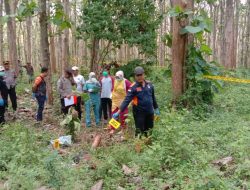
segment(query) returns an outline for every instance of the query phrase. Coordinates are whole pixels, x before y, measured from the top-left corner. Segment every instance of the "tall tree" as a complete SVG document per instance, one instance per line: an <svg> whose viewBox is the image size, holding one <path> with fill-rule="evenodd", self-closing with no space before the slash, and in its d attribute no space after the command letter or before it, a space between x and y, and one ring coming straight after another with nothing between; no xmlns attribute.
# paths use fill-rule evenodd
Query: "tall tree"
<svg viewBox="0 0 250 190"><path fill-rule="evenodd" d="M185 26L182 24L186 22L187 21L181 22L176 16L173 20L172 33L173 37L172 46L172 80L173 98L174 104L180 97L184 92L186 87L185 68L185 60L187 52L188 34L181 35L181 29ZM191 10L193 7L193 1L189 1L189 2L182 0L172 0L171 2L173 6L174 7L178 6L182 8L184 10Z"/></svg>
<svg viewBox="0 0 250 190"><path fill-rule="evenodd" d="M0 22L0 63L1 65L4 59L3 42L3 35L4 37L3 28L3 24L4 23ZM3 0L0 0L0 19L3 15Z"/></svg>
<svg viewBox="0 0 250 190"><path fill-rule="evenodd" d="M249 69L250 65L250 57L249 59L250 51L250 0L247 0L247 11L246 20L247 18L246 27L246 39L245 37L246 43L246 48L244 56L244 60L245 64Z"/></svg>
<svg viewBox="0 0 250 190"><path fill-rule="evenodd" d="M66 28L63 32L63 58L62 62L63 60L62 68L63 70L69 66L70 51L69 50L69 28ZM63 0L64 11L64 15L69 17L70 11L70 7L69 0Z"/></svg>
<svg viewBox="0 0 250 190"><path fill-rule="evenodd" d="M41 56L41 60L42 66L49 68L49 74L47 78L47 86L48 98L48 102L50 105L53 104L52 84L51 68L50 63L50 61L49 45L48 38L48 26L47 5L47 1L45 0L39 0L40 6L39 20L40 24L40 38Z"/></svg>
<svg viewBox="0 0 250 190"><path fill-rule="evenodd" d="M18 61L17 54L16 37L16 25L15 18L13 17L9 17L8 20L7 24L8 26L8 34L7 32L8 37L9 55L9 59L11 63L14 67L17 74L19 73L19 69L17 59ZM16 1L14 1L4 0L5 7L5 11L7 15L14 15L16 6ZM13 4L10 4L11 3Z"/></svg>
<svg viewBox="0 0 250 190"><path fill-rule="evenodd" d="M234 38L235 40L234 33L234 4L233 0L226 0L226 14L224 39L225 45L223 51L225 52L225 56L223 60L223 64L226 68L231 69L235 68L236 66L236 65L233 60L237 60L233 57L235 56L234 51Z"/></svg>

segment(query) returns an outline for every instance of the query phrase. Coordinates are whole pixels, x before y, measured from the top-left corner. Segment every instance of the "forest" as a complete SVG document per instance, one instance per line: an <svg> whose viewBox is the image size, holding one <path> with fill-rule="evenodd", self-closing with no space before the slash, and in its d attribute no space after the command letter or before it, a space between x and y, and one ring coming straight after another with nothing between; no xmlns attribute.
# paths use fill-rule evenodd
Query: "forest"
<svg viewBox="0 0 250 190"><path fill-rule="evenodd" d="M250 189L250 18L250 0L0 0L0 189L7 190L137 190L245 190Z"/></svg>

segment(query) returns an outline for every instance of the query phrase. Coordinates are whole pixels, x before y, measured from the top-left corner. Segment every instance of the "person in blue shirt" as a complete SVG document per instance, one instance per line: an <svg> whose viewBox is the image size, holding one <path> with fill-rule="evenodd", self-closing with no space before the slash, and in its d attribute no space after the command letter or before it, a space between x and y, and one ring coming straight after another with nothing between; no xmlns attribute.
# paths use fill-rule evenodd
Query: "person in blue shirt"
<svg viewBox="0 0 250 190"><path fill-rule="evenodd" d="M141 67L136 67L134 71L135 77L136 82L132 84L122 104L121 104L120 108L117 112L113 114L113 118L118 118L120 113L124 111L127 108L131 101L133 101L133 116L135 121L136 129L136 135L140 134L147 135L147 134L151 128L152 130L154 123L154 114L159 115L160 114L156 100L154 91L154 87L151 82L145 80L144 69Z"/></svg>
<svg viewBox="0 0 250 190"><path fill-rule="evenodd" d="M86 125L87 127L91 127L91 108L93 107L95 118L96 126L99 126L100 122L99 110L100 108L100 84L96 78L96 76L94 72L91 72L89 75L89 80L85 82L84 89L83 87L84 92L89 94L89 98L86 102L85 105Z"/></svg>

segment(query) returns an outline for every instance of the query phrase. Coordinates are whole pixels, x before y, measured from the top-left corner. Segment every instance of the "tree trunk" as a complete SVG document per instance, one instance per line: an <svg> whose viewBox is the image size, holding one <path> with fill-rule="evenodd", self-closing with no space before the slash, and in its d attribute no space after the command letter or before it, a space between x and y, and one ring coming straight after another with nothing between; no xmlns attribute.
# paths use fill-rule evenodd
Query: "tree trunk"
<svg viewBox="0 0 250 190"><path fill-rule="evenodd" d="M69 47L69 29L65 29L63 33L64 34L63 37L63 59L62 70L66 70L64 69L68 68L69 64L69 57L70 59L69 53L70 55L69 50L70 52ZM63 0L64 9L64 13L67 15L69 15L69 10L70 6L69 5L69 0Z"/></svg>
<svg viewBox="0 0 250 190"><path fill-rule="evenodd" d="M4 37L3 29L3 25L1 21L0 24L0 64L2 64L4 59L4 55L3 42L3 35ZM0 0L0 17L4 16L3 15L3 0Z"/></svg>
<svg viewBox="0 0 250 190"><path fill-rule="evenodd" d="M238 42L239 26L239 17L240 19L239 12L240 12L239 7L239 2L240 4L239 0L235 0L235 10L236 12L235 17L235 21L234 36L234 46L233 50L234 48L233 63L233 68L236 68L238 60Z"/></svg>
<svg viewBox="0 0 250 190"><path fill-rule="evenodd" d="M55 39L52 29L51 25L49 25L49 33L51 34L50 39L50 53L51 57L50 55L51 61L50 59L51 65L51 72L55 74L57 70L56 65L56 59L55 44Z"/></svg>
<svg viewBox="0 0 250 190"><path fill-rule="evenodd" d="M223 65L228 69L233 69L235 64L234 63L235 58L234 57L234 13L233 15L234 11L233 0L226 0L226 18L225 29L224 38L225 42L225 46L223 50L225 53L225 57Z"/></svg>
<svg viewBox="0 0 250 190"><path fill-rule="evenodd" d="M32 61L32 18L30 17L28 17L26 21L27 33L27 49L26 47L27 53L26 53L27 55L27 59L26 61L31 63Z"/></svg>
<svg viewBox="0 0 250 190"><path fill-rule="evenodd" d="M19 69L17 59L18 61L17 54L16 37L16 26L15 19L12 17L11 16L8 20L7 24L8 26L8 34L7 32L8 37L9 55L9 60L13 66L18 76L19 72ZM11 7L10 2L12 1L6 0L4 0L5 7L5 11L7 15L13 15L15 11L14 12L15 6L13 6L13 10L11 10ZM13 3L15 3L15 2L11 2Z"/></svg>
<svg viewBox="0 0 250 190"><path fill-rule="evenodd" d="M92 42L91 58L90 71L95 72L97 72L98 68L97 62L98 60L99 44L99 39L98 39L94 37L93 41Z"/></svg>
<svg viewBox="0 0 250 190"><path fill-rule="evenodd" d="M42 61L41 59L42 66L47 67L49 70L49 74L47 78L47 88L48 98L48 102L51 106L53 103L52 84L51 68L50 63L49 45L48 38L48 25L47 6L47 1L45 0L39 0L40 4L39 23L40 21L40 41L41 49Z"/></svg>
<svg viewBox="0 0 250 190"><path fill-rule="evenodd" d="M173 20L172 32L173 36L172 47L172 82L173 96L173 100L174 106L177 101L178 101L180 97L184 92L186 88L185 67L185 61L187 49L188 35L182 35L181 36L180 31L183 26L182 27L180 23L175 17ZM193 3L193 1L186 3L182 0L172 0L172 3L173 7L178 6L182 7L184 9L192 9Z"/></svg>

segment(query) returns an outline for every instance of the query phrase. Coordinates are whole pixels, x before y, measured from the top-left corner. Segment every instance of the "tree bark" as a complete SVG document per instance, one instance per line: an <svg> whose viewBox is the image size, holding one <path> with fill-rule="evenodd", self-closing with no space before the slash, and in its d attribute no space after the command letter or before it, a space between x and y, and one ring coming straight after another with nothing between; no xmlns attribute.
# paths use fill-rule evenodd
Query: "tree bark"
<svg viewBox="0 0 250 190"><path fill-rule="evenodd" d="M51 74L50 55L49 51L48 32L48 25L47 6L47 1L45 0L39 0L40 4L40 9L41 9L39 14L40 30L40 40L42 60L41 59L42 66L47 67L49 70L49 74L47 77L47 86L48 100L48 104L52 105L53 103L52 78Z"/></svg>
<svg viewBox="0 0 250 190"><path fill-rule="evenodd" d="M9 60L13 66L18 76L19 72L19 69L17 59L18 61L17 54L16 37L16 26L15 19L12 17L11 16L8 20L7 24L8 28L8 34L7 32L8 37L9 55ZM12 7L14 8L12 11L11 8L10 1L8 0L4 0L5 7L5 11L7 15L12 15L16 12L14 10L15 8L15 6ZM14 3L16 2L11 2Z"/></svg>
<svg viewBox="0 0 250 190"><path fill-rule="evenodd" d="M172 80L173 98L173 102L174 106L175 104L183 94L186 88L185 67L185 61L187 49L188 35L181 35L180 32L181 28L185 26L181 26L180 21L177 20L177 18L174 18L172 24L173 22L172 30L173 34L172 49ZM179 6L183 8L184 9L192 9L193 4L193 0L187 3L182 0L172 0L172 4L175 8L175 6Z"/></svg>
<svg viewBox="0 0 250 190"><path fill-rule="evenodd" d="M3 29L3 25L0 21L0 64L2 64L4 59L4 55L3 42L4 44L3 38L4 34L3 31L4 33ZM0 0L0 17L4 16L3 15L3 0Z"/></svg>
<svg viewBox="0 0 250 190"><path fill-rule="evenodd" d="M63 33L64 34L63 37L63 61L62 68L63 66L62 70L66 70L64 69L68 68L69 64L70 53L69 46L69 29L65 29ZM65 15L69 15L70 8L69 4L69 0L63 0L64 9L64 13Z"/></svg>
<svg viewBox="0 0 250 190"><path fill-rule="evenodd" d="M27 54L26 52L27 56L27 60L26 61L31 63L32 61L32 34L31 36L32 32L32 18L29 16L26 21L27 37Z"/></svg>
<svg viewBox="0 0 250 190"><path fill-rule="evenodd" d="M223 66L224 64L227 69L234 69L234 59L235 61L234 54L234 13L233 15L234 11L233 0L226 0L226 16L225 31L224 35L225 45L223 51L225 52L225 56Z"/></svg>
<svg viewBox="0 0 250 190"><path fill-rule="evenodd" d="M248 0L247 3L247 13L246 20L247 18L246 34L246 48L244 56L244 60L245 64L249 69L250 65L250 57L249 59L250 51L250 0Z"/></svg>
<svg viewBox="0 0 250 190"><path fill-rule="evenodd" d="M51 54L50 58L51 60L50 59L51 65L51 72L55 74L57 70L56 63L56 58L55 43L55 39L52 29L51 25L50 24L48 29L49 29L50 36L49 41L50 39L50 56Z"/></svg>
<svg viewBox="0 0 250 190"><path fill-rule="evenodd" d="M99 38L98 40L95 36L92 42L91 58L90 71L95 72L99 71L98 70L98 65L96 64L98 64L99 44Z"/></svg>

